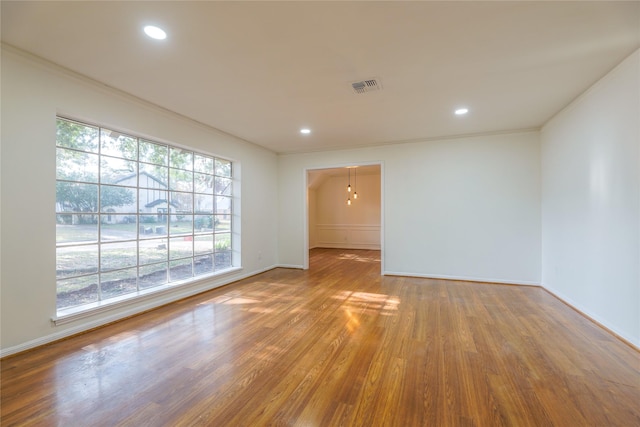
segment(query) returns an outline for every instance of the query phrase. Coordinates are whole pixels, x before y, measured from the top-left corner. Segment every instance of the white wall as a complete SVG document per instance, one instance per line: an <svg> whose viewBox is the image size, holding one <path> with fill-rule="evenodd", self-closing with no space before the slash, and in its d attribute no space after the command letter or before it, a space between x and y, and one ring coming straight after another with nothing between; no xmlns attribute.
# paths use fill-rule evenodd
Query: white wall
<svg viewBox="0 0 640 427"><path fill-rule="evenodd" d="M540 205L539 144L537 132L520 133L441 140L315 153L279 155L279 192L288 196L280 199L279 259L282 264L304 266L304 170L354 164L383 163L383 251L385 273L534 284L540 283Z"/></svg>
<svg viewBox="0 0 640 427"><path fill-rule="evenodd" d="M352 172L351 182L352 186L358 193L358 199L354 199L352 192L351 196L352 204L348 206L346 202L348 195L346 189L348 181L347 170L343 168L345 176L331 176L324 180L316 191L316 200L315 213L310 203L309 208L309 224L310 236L314 228L316 246L334 248L359 249L380 249L380 225L381 197L380 193L381 179L380 174L357 174L357 188L355 187L356 181ZM312 223L312 216L316 217Z"/></svg>
<svg viewBox="0 0 640 427"><path fill-rule="evenodd" d="M198 292L269 268L277 264L277 158L275 154L263 149L105 87L3 46L1 67L2 109L1 203L2 207L1 332L0 347L3 355L31 347L189 294ZM235 160L241 174L242 212L241 228L242 270L233 274L178 289L138 303L61 326L53 326L50 320L56 313L55 236L55 148L56 114L62 114L162 141L188 146L193 149Z"/></svg>
<svg viewBox="0 0 640 427"><path fill-rule="evenodd" d="M640 346L640 63L640 50L636 52L543 127L541 134L542 152L542 252L543 286L634 344Z"/></svg>

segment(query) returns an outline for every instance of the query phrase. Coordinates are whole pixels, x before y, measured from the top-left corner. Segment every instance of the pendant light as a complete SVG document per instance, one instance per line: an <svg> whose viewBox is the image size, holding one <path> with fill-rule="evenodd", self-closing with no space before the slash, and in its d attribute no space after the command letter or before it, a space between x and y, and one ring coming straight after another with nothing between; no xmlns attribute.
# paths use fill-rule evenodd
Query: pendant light
<svg viewBox="0 0 640 427"><path fill-rule="evenodd" d="M354 199L356 199L358 198L357 189L357 169L358 168L354 169Z"/></svg>
<svg viewBox="0 0 640 427"><path fill-rule="evenodd" d="M350 177L350 168L348 168L348 181L347 192L349 193L351 192ZM351 204L351 200L350 195L348 195L347 204L349 207Z"/></svg>

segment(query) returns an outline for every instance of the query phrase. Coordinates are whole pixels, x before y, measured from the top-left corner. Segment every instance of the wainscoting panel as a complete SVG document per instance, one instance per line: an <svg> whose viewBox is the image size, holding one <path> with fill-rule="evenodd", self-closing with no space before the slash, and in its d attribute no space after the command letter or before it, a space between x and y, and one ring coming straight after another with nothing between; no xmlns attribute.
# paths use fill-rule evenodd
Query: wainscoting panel
<svg viewBox="0 0 640 427"><path fill-rule="evenodd" d="M363 249L380 250L380 225L346 224L318 224L316 227L318 240L316 247L354 249Z"/></svg>

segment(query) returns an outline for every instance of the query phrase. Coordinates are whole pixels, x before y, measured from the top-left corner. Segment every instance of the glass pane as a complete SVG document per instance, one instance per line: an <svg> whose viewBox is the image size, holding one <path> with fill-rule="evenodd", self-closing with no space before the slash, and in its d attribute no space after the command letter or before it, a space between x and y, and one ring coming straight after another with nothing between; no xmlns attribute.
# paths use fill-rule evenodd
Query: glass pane
<svg viewBox="0 0 640 427"><path fill-rule="evenodd" d="M178 260L170 262L170 281L172 282L189 278L193 276L192 271L192 261L191 257L186 259Z"/></svg>
<svg viewBox="0 0 640 427"><path fill-rule="evenodd" d="M232 257L231 252L220 252L214 254L214 268L216 271L232 267Z"/></svg>
<svg viewBox="0 0 640 427"><path fill-rule="evenodd" d="M79 246L59 247L56 251L56 276L58 279L63 278L94 273L98 271L98 245L87 245L85 246Z"/></svg>
<svg viewBox="0 0 640 427"><path fill-rule="evenodd" d="M231 231L231 220L229 215L216 215L214 218L215 228L215 232L220 232Z"/></svg>
<svg viewBox="0 0 640 427"><path fill-rule="evenodd" d="M214 199L213 199L212 195L195 194L195 202L194 207L196 213L206 213L213 214L213 203Z"/></svg>
<svg viewBox="0 0 640 427"><path fill-rule="evenodd" d="M144 289L162 285L167 283L167 263L159 263L161 264L156 264L145 266L139 268L139 285L140 289Z"/></svg>
<svg viewBox="0 0 640 427"><path fill-rule="evenodd" d="M222 234L216 234L215 237L215 248L216 252L225 251L230 249L231 247L231 234L229 233L226 233Z"/></svg>
<svg viewBox="0 0 640 427"><path fill-rule="evenodd" d="M158 215L157 220L162 222L163 218L163 214L166 217L169 208L168 199L168 193L167 191L152 189L139 189L138 193L139 197L139 207L140 213L147 214Z"/></svg>
<svg viewBox="0 0 640 427"><path fill-rule="evenodd" d="M101 223L100 232L102 241L115 240L133 240L137 238L138 229L137 224L137 219L136 215L119 215L109 213L101 215Z"/></svg>
<svg viewBox="0 0 640 427"><path fill-rule="evenodd" d="M211 253L213 252L214 243L214 239L212 234L206 234L202 235L194 235L194 251L195 255L201 255Z"/></svg>
<svg viewBox="0 0 640 427"><path fill-rule="evenodd" d="M97 212L98 204L98 184L86 184L70 182L56 181L56 212Z"/></svg>
<svg viewBox="0 0 640 427"><path fill-rule="evenodd" d="M123 187L102 185L100 188L101 211L107 213L135 214L137 210L136 189Z"/></svg>
<svg viewBox="0 0 640 427"><path fill-rule="evenodd" d="M137 265L137 242L126 242L102 244L100 252L101 263L100 267L102 271L114 270Z"/></svg>
<svg viewBox="0 0 640 427"><path fill-rule="evenodd" d="M139 261L140 265L148 264L156 262L166 261L168 258L168 248L166 239L153 239L151 240L144 240L139 242Z"/></svg>
<svg viewBox="0 0 640 427"><path fill-rule="evenodd" d="M214 217L211 215L194 215L194 232L209 232L213 231L214 223Z"/></svg>
<svg viewBox="0 0 640 427"><path fill-rule="evenodd" d="M98 228L97 215L84 215L58 214L56 217L57 221L56 226L56 243L71 243L80 242L97 241L98 237Z"/></svg>
<svg viewBox="0 0 640 427"><path fill-rule="evenodd" d="M230 196L232 193L232 180L228 178L215 177L215 193L221 195L225 195Z"/></svg>
<svg viewBox="0 0 640 427"><path fill-rule="evenodd" d="M230 197L222 196L216 196L216 206L215 213L220 214L230 214L231 212L231 199Z"/></svg>
<svg viewBox="0 0 640 427"><path fill-rule="evenodd" d="M101 168L100 175L102 184L115 184L125 186L137 186L137 162L128 160L109 157L101 157Z"/></svg>
<svg viewBox="0 0 640 427"><path fill-rule="evenodd" d="M95 275L76 278L57 281L57 308L61 309L94 302L98 302L98 276Z"/></svg>
<svg viewBox="0 0 640 427"><path fill-rule="evenodd" d="M145 140L140 140L139 145L139 160L143 162L166 166L168 165L168 147L163 145L156 144Z"/></svg>
<svg viewBox="0 0 640 427"><path fill-rule="evenodd" d="M167 189L168 175L168 168L166 167L141 163L139 166L139 187L144 188L165 190Z"/></svg>
<svg viewBox="0 0 640 427"><path fill-rule="evenodd" d="M170 259L174 259L187 257L191 257L193 254L193 241L192 236L185 236L183 237L177 237L169 239L169 249L170 247L169 255Z"/></svg>
<svg viewBox="0 0 640 427"><path fill-rule="evenodd" d="M91 126L70 121L62 119L57 119L56 143L58 146L76 149L84 151L98 153L98 128Z"/></svg>
<svg viewBox="0 0 640 427"><path fill-rule="evenodd" d="M232 166L230 161L215 158L215 174L219 176L228 177L232 177Z"/></svg>
<svg viewBox="0 0 640 427"><path fill-rule="evenodd" d="M214 177L213 175L209 175L198 173L194 173L194 191L198 193L213 194L213 187Z"/></svg>
<svg viewBox="0 0 640 427"><path fill-rule="evenodd" d="M60 148L56 148L56 178L67 180L87 182L98 182L98 160L99 156L95 154L84 153Z"/></svg>
<svg viewBox="0 0 640 427"><path fill-rule="evenodd" d="M101 274L101 282L100 284L103 301L105 299L111 298L129 293L137 292L137 268L133 268L106 273Z"/></svg>
<svg viewBox="0 0 640 427"><path fill-rule="evenodd" d="M101 129L101 154L106 155L120 157L128 159L137 160L137 138L125 135L118 132L105 129Z"/></svg>
<svg viewBox="0 0 640 427"><path fill-rule="evenodd" d="M191 238L193 231L193 215L172 215L170 222L170 234L173 235L186 234L190 235L185 237Z"/></svg>
<svg viewBox="0 0 640 427"><path fill-rule="evenodd" d="M175 168L191 171L193 170L193 153L187 150L172 147L170 150L170 167Z"/></svg>
<svg viewBox="0 0 640 427"><path fill-rule="evenodd" d="M176 169L170 169L170 177L169 181L171 190L188 191L193 191L193 173L187 171Z"/></svg>
<svg viewBox="0 0 640 427"><path fill-rule="evenodd" d="M207 174L213 174L214 170L214 162L213 158L197 154L194 154L194 171L201 172Z"/></svg>
<svg viewBox="0 0 640 427"><path fill-rule="evenodd" d="M194 258L194 275L196 276L201 275L208 274L213 272L213 254L201 256Z"/></svg>
<svg viewBox="0 0 640 427"><path fill-rule="evenodd" d="M139 234L140 238L155 238L167 235L168 223L168 215L166 212L166 208L156 207L158 211L156 214L140 215Z"/></svg>
<svg viewBox="0 0 640 427"><path fill-rule="evenodd" d="M170 200L171 210L177 214L187 214L193 212L193 197L192 193L187 193L171 191L170 196Z"/></svg>

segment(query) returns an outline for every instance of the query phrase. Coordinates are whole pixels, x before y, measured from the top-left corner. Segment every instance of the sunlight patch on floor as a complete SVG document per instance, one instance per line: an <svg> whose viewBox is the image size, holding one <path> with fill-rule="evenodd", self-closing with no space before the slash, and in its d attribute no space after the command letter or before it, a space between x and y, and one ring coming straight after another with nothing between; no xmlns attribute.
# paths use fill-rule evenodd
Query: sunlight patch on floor
<svg viewBox="0 0 640 427"><path fill-rule="evenodd" d="M340 254L337 258L341 260L348 260L360 262L373 263L379 263L380 259L377 257L369 257L356 254L352 253L342 253L344 254Z"/></svg>

